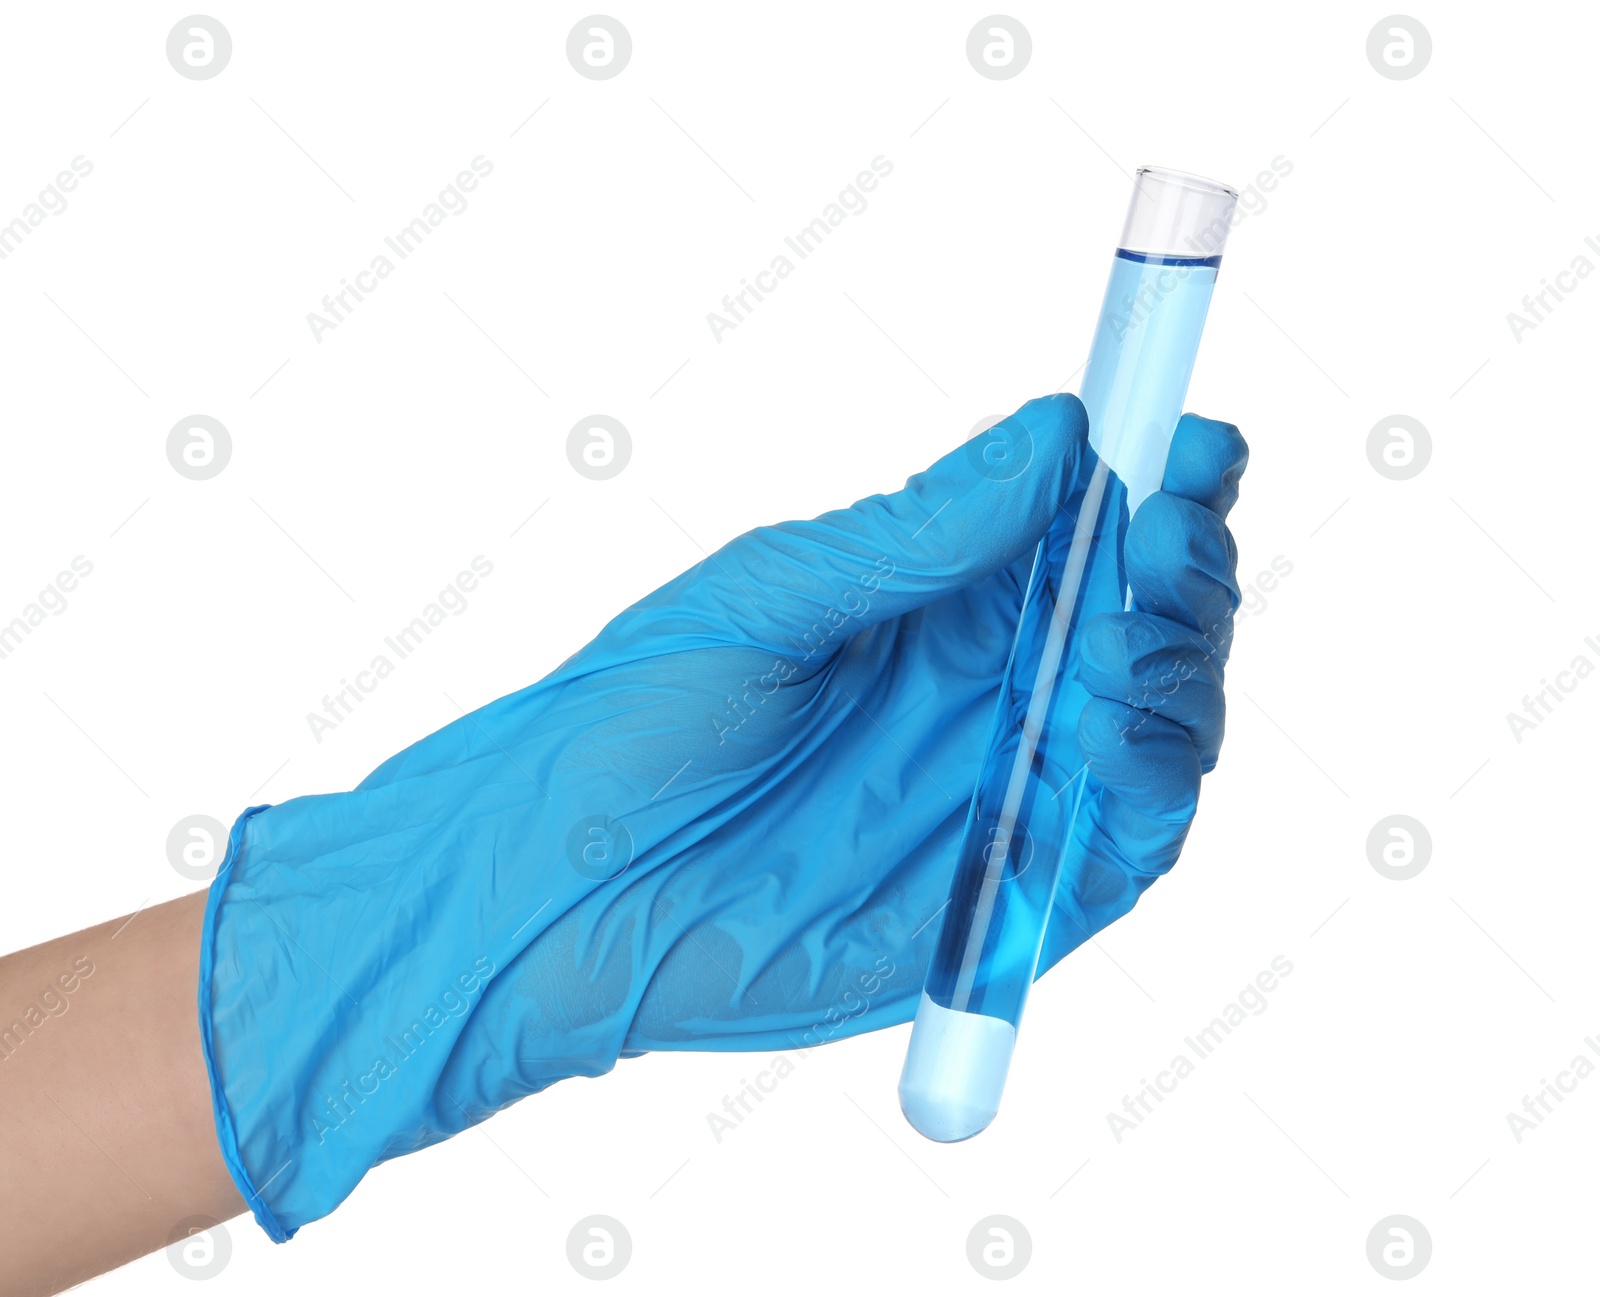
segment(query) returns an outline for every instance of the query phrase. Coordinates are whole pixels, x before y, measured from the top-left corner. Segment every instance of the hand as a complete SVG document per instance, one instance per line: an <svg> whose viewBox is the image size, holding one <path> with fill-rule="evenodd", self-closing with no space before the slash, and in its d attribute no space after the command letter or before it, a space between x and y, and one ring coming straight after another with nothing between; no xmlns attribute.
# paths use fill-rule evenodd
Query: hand
<svg viewBox="0 0 1600 1297"><path fill-rule="evenodd" d="M814 519L745 533L622 614L547 679L467 715L388 760L353 792L304 798L242 815L212 891L201 958L202 1018L224 1155L258 1219L276 1239L331 1211L376 1162L438 1141L565 1076L603 1074L621 1057L658 1049L789 1049L909 1020L915 1008L1030 570L1038 541L1081 493L1095 462L1076 397L1033 400L1006 421L1004 435L1032 444L1026 468L1002 481L968 445L951 452L896 492ZM1096 545L1072 661L1079 687L1063 691L1051 724L1074 726L1090 781L1045 944L1045 968L1120 915L1176 860L1223 733L1222 677L1237 600L1234 545L1224 525L1247 454L1234 427L1185 415L1174 438L1164 489L1137 510L1119 572L1115 545ZM1123 579L1136 591L1133 610L1122 611Z"/></svg>

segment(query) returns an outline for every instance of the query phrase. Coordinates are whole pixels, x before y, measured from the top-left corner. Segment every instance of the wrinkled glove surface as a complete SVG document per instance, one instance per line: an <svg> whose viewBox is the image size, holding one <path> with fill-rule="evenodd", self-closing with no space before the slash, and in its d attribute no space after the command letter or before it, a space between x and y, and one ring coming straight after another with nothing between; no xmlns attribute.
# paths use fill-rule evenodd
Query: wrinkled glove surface
<svg viewBox="0 0 1600 1297"><path fill-rule="evenodd" d="M1039 398L887 496L743 535L626 611L546 679L470 713L387 760L355 790L248 809L236 822L207 906L201 956L200 1019L222 1152L259 1223L278 1242L335 1209L372 1165L437 1142L564 1077L598 1075L643 1050L789 1050L908 1021L914 1012L959 842L1038 542L1058 519L1067 530L1095 462L1076 397ZM1074 728L1089 775L1040 970L1131 909L1142 889L1174 864L1223 735L1222 674L1238 599L1233 541L1224 524L1247 454L1236 428L1186 415L1175 433L1163 488L1095 552L1054 724Z"/></svg>

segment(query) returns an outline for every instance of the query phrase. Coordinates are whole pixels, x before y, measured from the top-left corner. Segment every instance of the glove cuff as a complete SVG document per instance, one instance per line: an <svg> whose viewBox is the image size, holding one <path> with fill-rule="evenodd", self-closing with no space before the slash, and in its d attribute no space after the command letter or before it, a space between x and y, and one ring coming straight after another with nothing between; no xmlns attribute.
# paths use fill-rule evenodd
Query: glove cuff
<svg viewBox="0 0 1600 1297"><path fill-rule="evenodd" d="M247 821L271 804L249 807L236 819L229 836L225 857L210 887L202 925L199 965L198 1002L201 1045L208 1077L215 1126L222 1155L233 1182L254 1215L256 1221L275 1243L287 1242L297 1231L284 1227L262 1198L262 1188L254 1183L243 1162L233 1117L218 1071L212 1027L213 980L216 950L216 929L220 903L239 854Z"/></svg>

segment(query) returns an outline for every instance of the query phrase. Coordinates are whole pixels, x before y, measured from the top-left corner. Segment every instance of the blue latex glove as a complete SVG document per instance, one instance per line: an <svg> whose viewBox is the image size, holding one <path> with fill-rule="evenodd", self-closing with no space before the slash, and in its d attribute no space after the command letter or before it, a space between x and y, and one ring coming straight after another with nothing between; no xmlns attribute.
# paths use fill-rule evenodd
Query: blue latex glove
<svg viewBox="0 0 1600 1297"><path fill-rule="evenodd" d="M964 445L899 490L819 518L750 531L623 613L547 679L461 718L385 762L355 790L248 809L235 825L205 913L199 1003L219 1137L233 1177L263 1227L279 1242L336 1207L372 1165L441 1140L563 1077L604 1074L621 1057L658 1049L789 1050L911 1019L997 697L1036 543L1087 483L1094 462L1079 401L1062 394L1030 402L1001 425L999 440L1033 446L1027 470L1001 481ZM1115 545L1097 546L1083 633L1074 649L1078 737L1091 769L1075 858L1055 904L1042 968L1130 909L1142 889L1174 864L1223 733L1222 671L1238 599L1233 542L1224 525L1247 454L1233 427L1185 415L1174 439L1163 493L1148 498L1126 535L1125 562L1137 605L1122 612Z"/></svg>

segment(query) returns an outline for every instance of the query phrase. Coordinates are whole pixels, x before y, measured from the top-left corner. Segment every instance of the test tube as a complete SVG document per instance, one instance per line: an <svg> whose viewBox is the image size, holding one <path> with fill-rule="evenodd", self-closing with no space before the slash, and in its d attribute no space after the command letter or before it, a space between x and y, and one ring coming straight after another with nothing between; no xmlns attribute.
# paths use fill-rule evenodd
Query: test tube
<svg viewBox="0 0 1600 1297"><path fill-rule="evenodd" d="M1158 168L1140 168L1080 387L1097 462L1074 512L1069 503L1036 554L984 761L969 810L938 940L916 1014L899 1090L902 1111L918 1132L941 1143L966 1139L988 1127L998 1111L1029 989L1034 978L1063 864L1072 850L1075 816L1089 778L1077 753L1076 714L1053 717L1066 665L1064 655L1078 612L1090 550L1096 543L1116 547L1118 573L1127 521L1145 498L1160 489L1170 440L1180 416L1238 193L1203 178ZM1126 608L1133 600L1125 586L1115 591ZM990 434L1003 441L1010 435L1003 424Z"/></svg>

